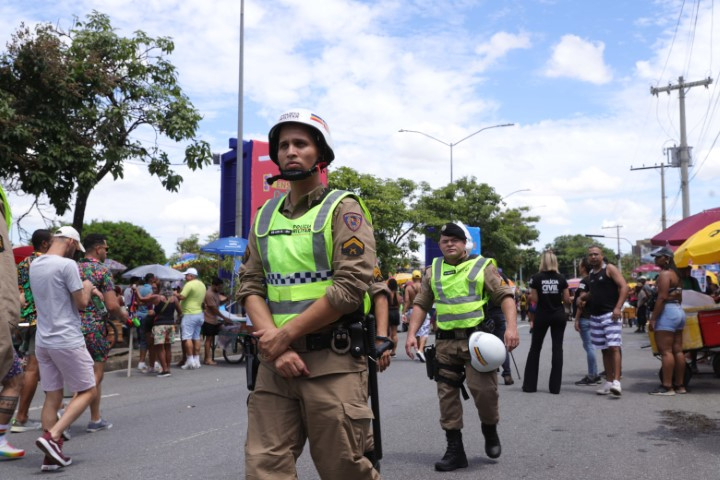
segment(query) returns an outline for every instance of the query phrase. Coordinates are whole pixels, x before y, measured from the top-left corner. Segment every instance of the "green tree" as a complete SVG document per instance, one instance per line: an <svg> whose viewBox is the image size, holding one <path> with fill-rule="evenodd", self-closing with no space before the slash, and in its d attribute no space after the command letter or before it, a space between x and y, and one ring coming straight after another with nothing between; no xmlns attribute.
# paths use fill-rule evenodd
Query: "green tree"
<svg viewBox="0 0 720 480"><path fill-rule="evenodd" d="M37 196L45 194L59 215L64 215L75 198L73 225L81 232L89 195L98 183L109 174L115 179L123 177L125 160L147 162L148 173L157 177L168 191L177 191L183 179L171 167L170 157L157 142L163 138L178 142L187 142L183 161L192 171L210 164L211 154L208 143L194 139L201 117L177 83L176 69L167 59L174 49L172 39L165 37L153 38L138 30L129 39L116 34L108 16L93 11L85 22L77 21L67 33L49 24L37 25L34 31L22 24L0 57L0 157L0 177L16 184L25 192ZM147 144L134 137L140 131L156 140Z"/></svg>
<svg viewBox="0 0 720 480"><path fill-rule="evenodd" d="M362 198L371 213L376 241L377 256L384 274L393 273L408 266L417 266L418 261L412 254L419 250L417 227L428 222L425 212L418 210L418 203L424 194L430 191L429 185L423 182L419 184L407 179L381 179L368 174L361 174L349 167L341 167L329 173L328 182L330 187L354 192Z"/></svg>
<svg viewBox="0 0 720 480"><path fill-rule="evenodd" d="M92 233L102 234L106 236L110 250L108 257L121 263L130 269L139 266L158 263L163 265L166 261L165 254L160 244L143 228L128 222L94 221L85 225L83 231L83 236Z"/></svg>
<svg viewBox="0 0 720 480"><path fill-rule="evenodd" d="M577 234L575 235L567 235L556 237L551 244L546 245L546 248L552 249L558 260L560 272L569 278L576 276L576 269L583 257L587 256L587 251L590 246L598 244L595 240L584 235ZM616 254L609 248L600 245L604 254L612 263L616 264Z"/></svg>
<svg viewBox="0 0 720 480"><path fill-rule="evenodd" d="M491 252L504 272L512 278L524 263L526 255L520 247L529 246L540 236L533 224L539 221L539 217L528 215L529 207L524 207L509 209L505 208L500 195L488 184L480 183L473 177L464 177L448 185L435 190L419 202L418 208L426 212L425 218L433 220L419 226L421 231L430 227L435 227L432 236L436 239L440 236L436 228L448 221L459 220L469 226L481 227L481 252Z"/></svg>

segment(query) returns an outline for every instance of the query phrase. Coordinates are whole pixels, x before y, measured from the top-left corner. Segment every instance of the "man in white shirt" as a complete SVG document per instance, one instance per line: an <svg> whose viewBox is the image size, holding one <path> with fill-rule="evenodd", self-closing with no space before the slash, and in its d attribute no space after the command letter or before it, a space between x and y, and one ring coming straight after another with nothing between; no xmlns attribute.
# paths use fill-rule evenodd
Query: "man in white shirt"
<svg viewBox="0 0 720 480"><path fill-rule="evenodd" d="M72 459L63 454L62 432L70 426L83 412L97 394L92 359L85 346L79 311L87 307L92 294L102 297L89 280L81 281L77 265L72 259L76 250L85 251L77 231L67 225L55 232L53 242L46 254L37 258L30 266L30 284L35 297L37 312L36 355L39 367L41 387L46 394L41 416L44 433L35 443L45 454L41 470L48 471L71 465ZM57 415L62 403L64 385L77 394L68 404L62 417L58 420Z"/></svg>

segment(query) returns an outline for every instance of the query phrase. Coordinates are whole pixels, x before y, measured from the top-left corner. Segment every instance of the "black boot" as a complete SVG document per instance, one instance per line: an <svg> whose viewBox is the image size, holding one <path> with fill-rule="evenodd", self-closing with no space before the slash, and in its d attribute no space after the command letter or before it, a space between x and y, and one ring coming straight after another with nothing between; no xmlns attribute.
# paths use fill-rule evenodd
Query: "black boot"
<svg viewBox="0 0 720 480"><path fill-rule="evenodd" d="M481 428L483 435L485 439L485 451L489 458L494 459L500 457L501 453L501 446L497 431L496 425L481 424Z"/></svg>
<svg viewBox="0 0 720 480"><path fill-rule="evenodd" d="M448 445L446 452L441 461L435 463L435 469L438 471L452 471L461 468L467 468L468 464L462 440L462 435L460 430L446 430L446 436Z"/></svg>

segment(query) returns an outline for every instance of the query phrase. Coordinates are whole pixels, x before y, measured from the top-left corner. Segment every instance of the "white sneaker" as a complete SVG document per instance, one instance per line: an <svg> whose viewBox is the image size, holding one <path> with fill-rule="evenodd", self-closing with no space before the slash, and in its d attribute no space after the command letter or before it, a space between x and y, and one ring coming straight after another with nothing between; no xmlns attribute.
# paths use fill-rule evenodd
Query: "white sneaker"
<svg viewBox="0 0 720 480"><path fill-rule="evenodd" d="M613 385L613 383L606 381L600 389L596 390L597 395L606 395L610 394L611 388Z"/></svg>
<svg viewBox="0 0 720 480"><path fill-rule="evenodd" d="M617 380L613 380L611 388L610 386L609 392L616 396L621 396L622 392L621 385L619 381Z"/></svg>
<svg viewBox="0 0 720 480"><path fill-rule="evenodd" d="M162 371L162 367L160 363L156 361L154 365L154 372L157 373L161 373Z"/></svg>
<svg viewBox="0 0 720 480"><path fill-rule="evenodd" d="M199 358L197 358L196 360L195 358L193 365L195 369L197 369L201 368L201 364L199 360Z"/></svg>
<svg viewBox="0 0 720 480"><path fill-rule="evenodd" d="M147 372L147 365L144 363L146 362L140 362L137 367L138 370L144 373L145 372Z"/></svg>
<svg viewBox="0 0 720 480"><path fill-rule="evenodd" d="M195 369L194 368L194 364L189 358L180 368L183 370Z"/></svg>

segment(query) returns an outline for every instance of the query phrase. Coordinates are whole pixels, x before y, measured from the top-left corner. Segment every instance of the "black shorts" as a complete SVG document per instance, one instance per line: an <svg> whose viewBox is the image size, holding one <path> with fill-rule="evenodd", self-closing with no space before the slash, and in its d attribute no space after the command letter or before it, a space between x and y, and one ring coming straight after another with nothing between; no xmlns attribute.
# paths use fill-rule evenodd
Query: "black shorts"
<svg viewBox="0 0 720 480"><path fill-rule="evenodd" d="M220 325L218 324L212 324L205 322L204 322L201 327L201 335L206 336L217 336L220 330Z"/></svg>
<svg viewBox="0 0 720 480"><path fill-rule="evenodd" d="M400 322L400 316L399 309L390 309L389 312L389 326L399 326Z"/></svg>

